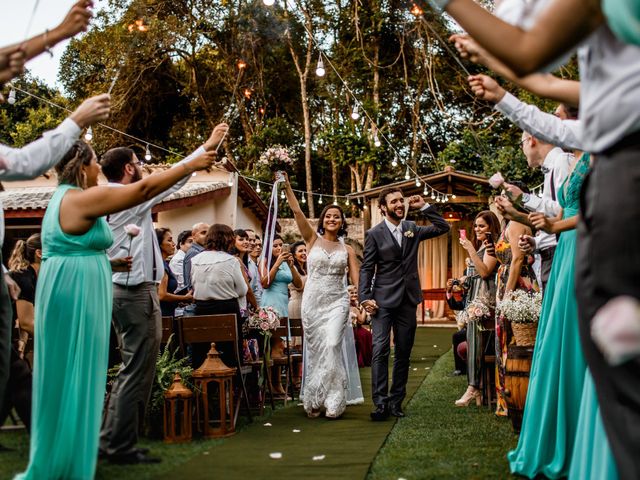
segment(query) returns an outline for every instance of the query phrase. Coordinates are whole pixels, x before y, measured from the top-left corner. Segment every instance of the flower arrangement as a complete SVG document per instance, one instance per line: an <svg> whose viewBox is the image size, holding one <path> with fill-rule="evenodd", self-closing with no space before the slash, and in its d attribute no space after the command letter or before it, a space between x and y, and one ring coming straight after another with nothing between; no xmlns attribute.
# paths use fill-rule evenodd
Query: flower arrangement
<svg viewBox="0 0 640 480"><path fill-rule="evenodd" d="M249 316L247 323L248 329L258 330L261 334L270 336L272 331L280 326L280 317L272 307L261 307Z"/></svg>
<svg viewBox="0 0 640 480"><path fill-rule="evenodd" d="M288 148L278 145L274 145L263 152L259 157L258 164L266 166L273 172L284 170L292 166L295 160Z"/></svg>
<svg viewBox="0 0 640 480"><path fill-rule="evenodd" d="M466 312L468 321L477 321L479 322L487 318L492 316L492 310L491 305L488 298L482 297L477 297L467 305Z"/></svg>
<svg viewBox="0 0 640 480"><path fill-rule="evenodd" d="M409 238L413 238L414 236L414 232L412 230L408 230L403 233L404 237Z"/></svg>
<svg viewBox="0 0 640 480"><path fill-rule="evenodd" d="M540 316L542 305L542 294L538 292L530 292L523 290L517 290L506 296L498 305L498 312L513 323L525 324L530 323L537 323Z"/></svg>

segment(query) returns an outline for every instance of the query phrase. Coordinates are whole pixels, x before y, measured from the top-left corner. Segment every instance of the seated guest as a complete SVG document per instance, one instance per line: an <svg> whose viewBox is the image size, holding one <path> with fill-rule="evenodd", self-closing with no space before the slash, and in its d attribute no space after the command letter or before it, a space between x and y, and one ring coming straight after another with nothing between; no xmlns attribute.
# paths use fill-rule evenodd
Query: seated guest
<svg viewBox="0 0 640 480"><path fill-rule="evenodd" d="M191 281L195 303L195 315L230 314L236 314L238 335L241 336L242 318L240 310L239 299L247 294L248 289L239 260L228 252L235 242L235 235L231 228L223 224L215 224L208 228L204 241L204 251L193 257L191 264ZM220 344L218 349L221 353L221 358L226 365L232 366L237 364L233 348L227 344ZM209 349L207 344L202 347L194 347L192 361L196 369L203 362ZM239 337L239 352L242 352L242 343Z"/></svg>
<svg viewBox="0 0 640 480"><path fill-rule="evenodd" d="M247 284L248 290L246 296L239 298L240 308L244 320L248 319L249 310L254 310L258 308L258 305L250 283L249 264L249 255L248 253L251 249L248 233L242 229L236 229L234 232L235 238L235 242L231 249L230 253L236 256L240 263L243 276Z"/></svg>
<svg viewBox="0 0 640 480"><path fill-rule="evenodd" d="M178 281L171 269L167 259L175 250L175 245L172 238L172 234L170 230L166 228L156 228L155 231L163 260L164 268L164 275L158 287L158 297L160 301L162 316L174 316L175 309L178 307L179 303L191 303L193 299L192 291L185 294L170 293L178 290Z"/></svg>
<svg viewBox="0 0 640 480"><path fill-rule="evenodd" d="M362 368L366 366L371 366L372 356L372 334L370 330L363 325L370 323L368 314L358 302L358 295L357 288L352 285L348 287L350 302L350 316L352 320L355 345L358 363L358 367Z"/></svg>
<svg viewBox="0 0 640 480"><path fill-rule="evenodd" d="M183 263L186 253L191 247L193 240L191 231L185 230L178 235L177 244L177 250L173 255L169 263L169 266L177 281L177 288L173 292L181 290L185 287L185 282L183 272L184 267Z"/></svg>

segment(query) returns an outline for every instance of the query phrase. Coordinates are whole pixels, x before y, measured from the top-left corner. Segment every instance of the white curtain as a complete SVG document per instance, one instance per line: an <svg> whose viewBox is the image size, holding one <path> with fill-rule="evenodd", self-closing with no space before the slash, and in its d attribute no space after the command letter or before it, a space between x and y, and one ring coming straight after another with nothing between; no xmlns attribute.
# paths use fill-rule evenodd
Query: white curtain
<svg viewBox="0 0 640 480"><path fill-rule="evenodd" d="M422 289L427 290L437 288L444 288L446 284L448 265L448 251L449 235L442 235L442 236L422 242L419 248L418 255L418 266ZM439 318L444 316L445 301L444 300L429 300L425 301L425 307L432 310L434 317Z"/></svg>

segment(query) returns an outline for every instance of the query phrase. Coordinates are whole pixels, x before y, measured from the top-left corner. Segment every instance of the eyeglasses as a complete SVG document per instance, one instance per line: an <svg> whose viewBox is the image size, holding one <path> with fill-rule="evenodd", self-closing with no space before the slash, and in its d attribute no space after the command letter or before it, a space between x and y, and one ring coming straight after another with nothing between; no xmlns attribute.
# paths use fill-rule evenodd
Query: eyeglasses
<svg viewBox="0 0 640 480"><path fill-rule="evenodd" d="M525 137L519 144L520 148L523 148L525 142L531 139L533 137L529 136L527 137Z"/></svg>

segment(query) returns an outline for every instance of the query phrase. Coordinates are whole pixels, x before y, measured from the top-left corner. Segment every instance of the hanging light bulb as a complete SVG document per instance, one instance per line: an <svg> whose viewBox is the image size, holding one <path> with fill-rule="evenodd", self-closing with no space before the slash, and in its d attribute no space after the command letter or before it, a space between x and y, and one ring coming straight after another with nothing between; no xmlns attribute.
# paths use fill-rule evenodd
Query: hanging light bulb
<svg viewBox="0 0 640 480"><path fill-rule="evenodd" d="M435 190L432 190L431 197L432 200L435 200L436 198Z"/></svg>
<svg viewBox="0 0 640 480"><path fill-rule="evenodd" d="M405 180L409 180L410 178L410 173L409 166L407 166L406 169L405 176Z"/></svg>
<svg viewBox="0 0 640 480"><path fill-rule="evenodd" d="M87 130L84 136L85 140L88 142L89 142L93 139L93 135L92 128L91 125Z"/></svg>
<svg viewBox="0 0 640 480"><path fill-rule="evenodd" d="M363 207L364 210L367 210L368 209L368 205L365 203Z"/></svg>
<svg viewBox="0 0 640 480"><path fill-rule="evenodd" d="M453 193L451 197L453 198L451 199L455 199L458 197L454 194Z"/></svg>
<svg viewBox="0 0 640 480"><path fill-rule="evenodd" d="M538 191L538 197L541 198L543 197L543 193L542 188Z"/></svg>
<svg viewBox="0 0 640 480"><path fill-rule="evenodd" d="M16 91L12 88L10 91L8 96L7 101L10 105L14 105L16 102Z"/></svg>
<svg viewBox="0 0 640 480"><path fill-rule="evenodd" d="M421 186L421 182L418 176L416 176L416 180L415 181L416 187L420 187Z"/></svg>
<svg viewBox="0 0 640 480"><path fill-rule="evenodd" d="M428 187L426 183L424 187L423 195L426 196L428 195Z"/></svg>
<svg viewBox="0 0 640 480"><path fill-rule="evenodd" d="M315 72L318 77L322 77L325 76L326 72L324 67L323 58L322 60L322 55L320 52L316 70Z"/></svg>
<svg viewBox="0 0 640 480"><path fill-rule="evenodd" d="M307 202L306 198L304 194L304 192L302 192L301 195L301 203L306 204Z"/></svg>
<svg viewBox="0 0 640 480"><path fill-rule="evenodd" d="M152 157L150 150L149 144L147 144L146 147L144 159L148 162L149 161L153 158Z"/></svg>
<svg viewBox="0 0 640 480"><path fill-rule="evenodd" d="M345 201L345 205L349 206L350 204L350 202L348 196Z"/></svg>
<svg viewBox="0 0 640 480"><path fill-rule="evenodd" d="M263 0L264 5L269 6L273 6L275 2L275 0Z"/></svg>
<svg viewBox="0 0 640 480"><path fill-rule="evenodd" d="M448 195L444 195L443 199L443 203L444 203L448 201Z"/></svg>
<svg viewBox="0 0 640 480"><path fill-rule="evenodd" d="M376 147L380 147L381 145L381 143L377 134L377 131L374 135L374 146Z"/></svg>
<svg viewBox="0 0 640 480"><path fill-rule="evenodd" d="M396 154L393 159L391 164L393 168L398 166L398 158Z"/></svg>
<svg viewBox="0 0 640 480"><path fill-rule="evenodd" d="M337 207L338 203L337 197L334 196L333 206L334 205L336 205Z"/></svg>
<svg viewBox="0 0 640 480"><path fill-rule="evenodd" d="M323 204L323 198L321 193L318 203L321 204Z"/></svg>
<svg viewBox="0 0 640 480"><path fill-rule="evenodd" d="M228 181L228 186L231 187L234 185L234 181L233 174L230 174Z"/></svg>
<svg viewBox="0 0 640 480"><path fill-rule="evenodd" d="M351 115L351 118L355 121L357 121L360 117L360 115L358 109L358 105L357 101L354 105Z"/></svg>
<svg viewBox="0 0 640 480"><path fill-rule="evenodd" d="M284 200L286 197L284 190L282 190L281 193L280 198Z"/></svg>
<svg viewBox="0 0 640 480"><path fill-rule="evenodd" d="M256 183L256 187L255 191L258 193L262 192L261 191L260 183L258 180Z"/></svg>

